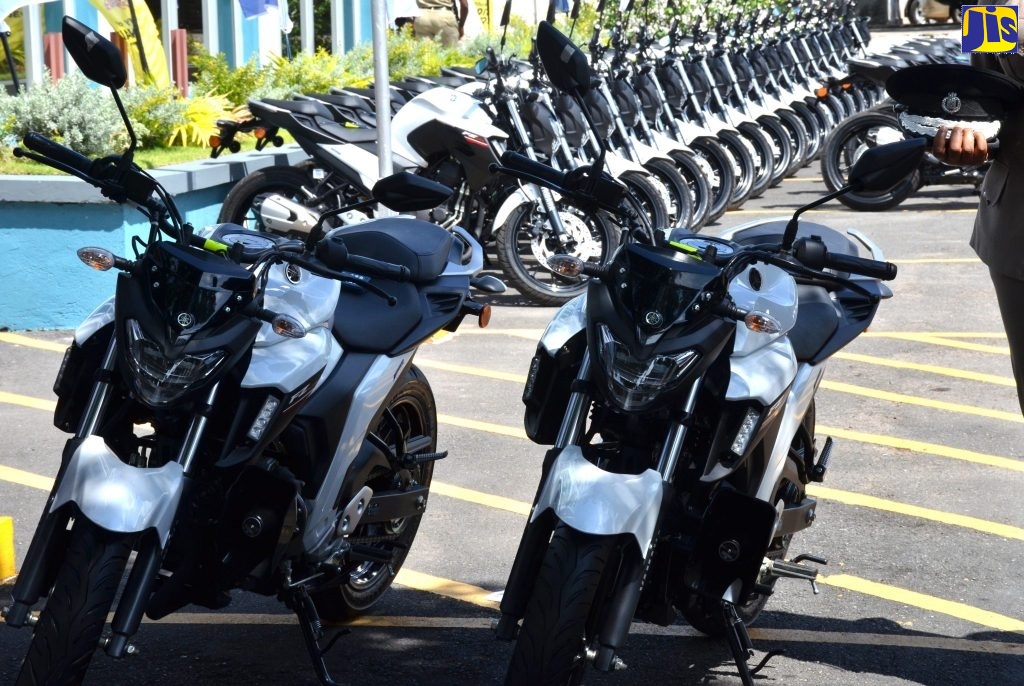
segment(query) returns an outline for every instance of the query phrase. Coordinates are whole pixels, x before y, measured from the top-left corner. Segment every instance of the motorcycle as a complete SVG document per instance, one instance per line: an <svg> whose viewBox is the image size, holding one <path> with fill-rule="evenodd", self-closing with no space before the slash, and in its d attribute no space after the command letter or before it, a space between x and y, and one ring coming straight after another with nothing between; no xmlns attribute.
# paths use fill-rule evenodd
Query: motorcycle
<svg viewBox="0 0 1024 686"><path fill-rule="evenodd" d="M588 663L604 672L626 667L620 653L633 620L671 625L679 613L700 632L726 638L744 686L765 663L751 667L752 644L746 627L760 614L780 577L814 581L823 558L805 555L787 559L795 535L815 521L816 501L807 495L807 483L824 479L833 452L831 437L819 446L815 434L815 396L829 358L867 329L897 270L865 236L799 220L804 212L851 191L884 191L918 164L926 143L916 139L867 151L851 171L848 185L797 210L790 220L763 220L735 227L719 237L677 231L666 241L625 243L606 266L587 265L568 257L552 258L552 267L569 275L578 271L590 276L587 293L559 309L540 338L523 393L525 433L537 444L548 445L537 493L503 594L497 637L516 641L505 684L580 684ZM552 59L547 68L573 72L575 45L544 23L537 35L541 55ZM590 84L585 71L566 81L575 98Z"/></svg>
<svg viewBox="0 0 1024 686"><path fill-rule="evenodd" d="M325 232L326 214L299 239L223 223L199 233L185 222L164 188L132 162L136 139L116 91L127 79L120 53L111 42L71 17L63 18L64 46L87 77L111 89L132 141L123 155L92 160L35 132L15 152L96 185L107 198L138 208L150 221L148 240L136 240L134 260L97 248L82 248L78 256L91 268L119 271L115 294L79 325L56 380L55 427L69 434L58 473L3 616L10 627L35 627L16 684L81 683L97 646L116 659L137 651L131 642L144 615L159 619L190 603L216 609L227 606L234 588L280 598L296 615L317 676L324 685L335 684L324 663L323 622L364 614L382 598L406 558L429 500L433 463L448 453L437 450L436 406L430 383L412 361L420 344L442 329L453 331L470 315L486 326L490 308L470 298L470 287L501 291L496 278L475 276L483 266L483 249L467 232L397 215ZM375 183L371 199L401 213L437 206L451 189L402 172ZM109 610L114 608L107 636L103 634ZM40 613L31 609L46 596Z"/></svg>

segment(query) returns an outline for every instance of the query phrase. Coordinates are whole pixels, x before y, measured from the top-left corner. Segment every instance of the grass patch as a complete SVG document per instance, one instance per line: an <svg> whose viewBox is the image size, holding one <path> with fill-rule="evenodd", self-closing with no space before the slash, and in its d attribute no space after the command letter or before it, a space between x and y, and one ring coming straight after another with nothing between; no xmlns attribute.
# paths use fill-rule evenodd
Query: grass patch
<svg viewBox="0 0 1024 686"><path fill-rule="evenodd" d="M137 150L134 157L136 164L145 169L149 169L209 158L211 148L202 146L192 146L141 150ZM25 158L15 158L10 150L4 150L0 155L0 174L9 175L61 175L63 172Z"/></svg>

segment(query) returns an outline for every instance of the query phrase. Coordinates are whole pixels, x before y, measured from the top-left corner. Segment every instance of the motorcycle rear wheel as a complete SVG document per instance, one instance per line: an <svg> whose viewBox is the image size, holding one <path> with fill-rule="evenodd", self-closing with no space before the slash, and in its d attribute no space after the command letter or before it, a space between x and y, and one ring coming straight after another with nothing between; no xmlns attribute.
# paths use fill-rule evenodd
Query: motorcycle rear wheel
<svg viewBox="0 0 1024 686"><path fill-rule="evenodd" d="M640 209L648 218L651 226L655 231L664 230L669 227L669 210L664 197L658 186L647 174L637 171L628 171L621 174L618 180L625 184L638 203Z"/></svg>
<svg viewBox="0 0 1024 686"><path fill-rule="evenodd" d="M618 232L607 217L599 213L586 213L559 201L559 215L572 242L564 247L551 232L546 214L540 205L531 203L522 205L513 212L495 234L495 249L499 266L503 274L522 295L538 305L558 306L586 291L586 277L570 278L557 275L545 265L547 257L562 253L574 255L585 261L600 264L606 263L619 243Z"/></svg>
<svg viewBox="0 0 1024 686"><path fill-rule="evenodd" d="M666 192L663 197L668 208L668 218L665 226L672 228L680 227L687 228L691 225L693 218L693 199L686 181L674 163L668 160L660 159L652 159L643 165L652 176L660 182Z"/></svg>
<svg viewBox="0 0 1024 686"><path fill-rule="evenodd" d="M34 630L28 653L21 667L16 686L35 686L39 684L78 684L83 680L101 637L110 610L123 575L131 548L125 535L108 532L80 516L75 518L62 564Z"/></svg>
<svg viewBox="0 0 1024 686"><path fill-rule="evenodd" d="M225 198L218 216L218 222L238 224L252 230L264 230L258 214L262 199L273 194L278 194L302 204L306 201L306 196L301 190L311 184L307 168L293 167L268 167L256 171L244 177L233 186Z"/></svg>
<svg viewBox="0 0 1024 686"><path fill-rule="evenodd" d="M613 553L615 541L610 537L585 534L560 524L555 530L546 553L521 625L505 681L506 686L520 686L527 684L539 686L580 684L587 665L586 656L588 633L593 631L591 619L596 609L594 605L604 572Z"/></svg>
<svg viewBox="0 0 1024 686"><path fill-rule="evenodd" d="M390 562L365 562L354 567L339 587L310 593L322 620L337 621L352 619L369 612L389 588L408 555L422 518L420 514L384 523L361 524L355 528L350 540L357 543L362 539L380 539L375 542L362 543L392 554ZM372 433L395 452L401 444L416 444L420 453L436 451L437 429L436 406L431 388L422 372L413 365L385 404L387 408ZM394 489L396 481L406 476L395 471L377 468L365 483L376 491ZM432 478L433 462L426 462L410 470L408 476L417 483L429 487Z"/></svg>
<svg viewBox="0 0 1024 686"><path fill-rule="evenodd" d="M694 159L695 153L679 152L669 153L687 185L693 200L692 218L688 229L698 233L707 223L711 208L712 198L711 182L701 163Z"/></svg>

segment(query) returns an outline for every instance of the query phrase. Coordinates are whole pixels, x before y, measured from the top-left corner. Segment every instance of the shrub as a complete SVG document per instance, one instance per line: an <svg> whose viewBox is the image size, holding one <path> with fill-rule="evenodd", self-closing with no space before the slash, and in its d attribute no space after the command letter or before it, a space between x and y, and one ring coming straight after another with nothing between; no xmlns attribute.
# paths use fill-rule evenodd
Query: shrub
<svg viewBox="0 0 1024 686"><path fill-rule="evenodd" d="M113 146L127 146L127 135L117 109L111 101L108 91L91 87L88 81L79 72L73 72L54 83L46 73L42 83L21 91L17 96L0 95L0 137L14 136L20 140L28 131L37 131L87 156L109 154Z"/></svg>
<svg viewBox="0 0 1024 686"><path fill-rule="evenodd" d="M228 65L226 56L222 53L211 55L201 51L189 57L197 71L197 78L191 89L191 95L218 95L224 97L234 106L245 106L252 94L264 87L267 77L267 72L258 66L255 57L244 65L231 69Z"/></svg>
<svg viewBox="0 0 1024 686"><path fill-rule="evenodd" d="M180 97L176 88L170 87L162 88L150 85L137 85L121 92L121 97L137 135L140 147L166 147L184 120L189 103Z"/></svg>
<svg viewBox="0 0 1024 686"><path fill-rule="evenodd" d="M178 122L165 144L169 147L177 145L188 146L206 146L211 135L217 132L216 120L227 116L230 105L227 99L222 96L210 95L197 95L187 99L183 120Z"/></svg>

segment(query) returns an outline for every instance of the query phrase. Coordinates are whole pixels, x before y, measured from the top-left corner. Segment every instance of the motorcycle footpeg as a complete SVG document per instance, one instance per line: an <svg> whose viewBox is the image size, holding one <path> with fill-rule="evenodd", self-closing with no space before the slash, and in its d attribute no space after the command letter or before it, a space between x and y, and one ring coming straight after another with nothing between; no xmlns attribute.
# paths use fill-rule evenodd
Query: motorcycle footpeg
<svg viewBox="0 0 1024 686"><path fill-rule="evenodd" d="M832 454L833 442L831 437L827 437L821 451L818 459L811 470L810 479L815 482L822 482L827 471Z"/></svg>
<svg viewBox="0 0 1024 686"><path fill-rule="evenodd" d="M440 451L440 452L408 454L403 454L399 460L402 467L408 469L413 468L419 465L443 459L448 456L448 451Z"/></svg>
<svg viewBox="0 0 1024 686"><path fill-rule="evenodd" d="M826 566L828 560L810 555L800 555L791 561L771 560L767 570L768 575L780 578L791 578L809 581L816 596L819 592L816 581L819 572L817 568L806 566L800 563L807 561Z"/></svg>

